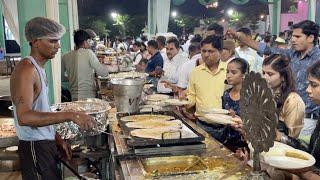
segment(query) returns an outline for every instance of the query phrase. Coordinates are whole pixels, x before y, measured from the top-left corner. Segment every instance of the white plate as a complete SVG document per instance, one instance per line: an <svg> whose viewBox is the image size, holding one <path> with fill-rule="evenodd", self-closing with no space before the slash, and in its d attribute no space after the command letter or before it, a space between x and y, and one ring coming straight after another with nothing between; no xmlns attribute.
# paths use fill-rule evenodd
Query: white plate
<svg viewBox="0 0 320 180"><path fill-rule="evenodd" d="M295 158L283 156L271 156L265 158L266 163L276 168L283 169L293 170L294 169L300 169L310 167L314 165L315 163L315 159L311 156L310 158L312 157L312 159L306 160L302 160Z"/></svg>
<svg viewBox="0 0 320 180"><path fill-rule="evenodd" d="M147 105L155 106L159 106L162 107L166 106L165 102L163 101L145 101L144 103Z"/></svg>
<svg viewBox="0 0 320 180"><path fill-rule="evenodd" d="M4 150L8 151L13 152L18 150L18 146L10 146L12 147L8 147Z"/></svg>
<svg viewBox="0 0 320 180"><path fill-rule="evenodd" d="M211 108L210 109L206 109L200 110L200 113L204 113L207 114L205 113L214 114L229 114L229 111L225 109Z"/></svg>
<svg viewBox="0 0 320 180"><path fill-rule="evenodd" d="M169 95L161 94L154 94L146 96L147 101L163 101L168 99L171 97Z"/></svg>
<svg viewBox="0 0 320 180"><path fill-rule="evenodd" d="M313 166L316 162L314 157L310 154L306 152L290 147L288 148L284 146L280 146L276 147L276 146L272 148L268 152L263 155L264 161L271 166L281 169L299 169ZM286 156L287 151L288 152L292 152L301 155L306 158L309 160L303 160L303 159Z"/></svg>
<svg viewBox="0 0 320 180"><path fill-rule="evenodd" d="M225 124L237 124L233 121L232 116L225 115L221 114L206 114L202 116L204 117L206 122L209 123L211 122L214 123L227 125Z"/></svg>
<svg viewBox="0 0 320 180"><path fill-rule="evenodd" d="M162 110L162 107L161 106L153 105L142 105L144 106L140 106L140 112L153 112L151 111L157 112Z"/></svg>
<svg viewBox="0 0 320 180"><path fill-rule="evenodd" d="M165 103L169 105L178 106L188 105L190 102L186 100L172 99L167 99L166 101L165 99Z"/></svg>

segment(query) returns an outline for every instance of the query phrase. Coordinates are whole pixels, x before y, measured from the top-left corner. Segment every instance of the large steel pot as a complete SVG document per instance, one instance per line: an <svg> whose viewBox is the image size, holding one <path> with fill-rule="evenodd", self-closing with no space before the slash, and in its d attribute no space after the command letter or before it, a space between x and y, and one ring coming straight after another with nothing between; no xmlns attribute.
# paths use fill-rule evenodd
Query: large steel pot
<svg viewBox="0 0 320 180"><path fill-rule="evenodd" d="M111 81L113 89L113 93L115 100L115 104L118 112L124 112L129 113L138 112L139 110L139 105L141 98L141 94L143 89L144 83L144 79L113 79Z"/></svg>

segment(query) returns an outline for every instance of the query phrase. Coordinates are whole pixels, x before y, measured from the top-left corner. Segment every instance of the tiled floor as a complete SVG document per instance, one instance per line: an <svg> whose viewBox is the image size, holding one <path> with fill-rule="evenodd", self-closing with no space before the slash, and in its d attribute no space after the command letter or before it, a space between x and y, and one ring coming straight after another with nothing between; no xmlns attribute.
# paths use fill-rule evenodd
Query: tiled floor
<svg viewBox="0 0 320 180"><path fill-rule="evenodd" d="M10 95L10 76L0 76L0 96Z"/></svg>

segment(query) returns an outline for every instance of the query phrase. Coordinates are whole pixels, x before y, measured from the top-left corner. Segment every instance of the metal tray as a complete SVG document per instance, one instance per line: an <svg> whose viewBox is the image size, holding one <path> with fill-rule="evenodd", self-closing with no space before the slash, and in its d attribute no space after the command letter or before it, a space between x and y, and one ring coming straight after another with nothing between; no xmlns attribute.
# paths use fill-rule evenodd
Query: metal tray
<svg viewBox="0 0 320 180"><path fill-rule="evenodd" d="M19 144L19 140L17 136L13 136L9 137L4 137L0 138L0 148L8 147L13 146L17 146Z"/></svg>
<svg viewBox="0 0 320 180"><path fill-rule="evenodd" d="M208 169L208 168L201 158L197 156L191 155L187 156L178 156L164 157L148 158L139 160L139 164L142 168L144 176L147 177L151 177L155 178L161 176L168 176L184 174L188 174L199 173L204 171Z"/></svg>
<svg viewBox="0 0 320 180"><path fill-rule="evenodd" d="M184 124L183 125L190 129L195 135L196 133L196 137L189 138L169 139L165 139L157 140L159 139L142 138L130 136L130 131L134 130L134 128L128 128L125 124L128 122L121 121L120 118L123 117L132 115L147 114L151 114L149 113L130 113L132 114L126 113L118 113L117 116L118 121L119 119L119 124L125 136L129 137L126 141L128 146L131 147L135 148L148 147L153 147L179 145L186 145L190 144L199 143L204 140L204 136L196 130L192 128L189 124L182 120L180 121ZM175 117L177 119L182 119L175 114L176 113L165 111L159 111L161 112L151 113L153 114L166 115Z"/></svg>

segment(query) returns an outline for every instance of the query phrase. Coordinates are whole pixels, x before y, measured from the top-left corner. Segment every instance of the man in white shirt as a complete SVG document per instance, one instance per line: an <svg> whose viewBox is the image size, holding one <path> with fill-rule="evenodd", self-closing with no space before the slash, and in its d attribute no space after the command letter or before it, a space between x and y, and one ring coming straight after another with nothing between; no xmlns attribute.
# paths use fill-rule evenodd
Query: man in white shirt
<svg viewBox="0 0 320 180"><path fill-rule="evenodd" d="M194 35L190 34L188 37L188 39L184 45L182 45L182 47L184 51L184 52L189 53L188 49L189 49L190 44L191 46L191 41L194 37Z"/></svg>
<svg viewBox="0 0 320 180"><path fill-rule="evenodd" d="M250 67L250 71L254 71L257 72L262 73L262 69L263 57L257 54L257 52L253 49L241 42L239 42L239 47L236 48L236 53L239 57L244 59L249 63ZM236 32L241 32L248 36L251 36L251 32L250 29L246 28L241 28Z"/></svg>
<svg viewBox="0 0 320 180"><path fill-rule="evenodd" d="M188 61L188 58L186 54L180 50L180 46L179 41L175 38L170 38L167 42L166 53L167 51L167 57L164 61L164 65L163 70L164 71L163 75L160 80L157 87L157 91L160 93L171 93L172 89L164 87L165 83L161 82L162 81L168 82L174 84L178 82L178 71L180 67L181 69L182 64Z"/></svg>
<svg viewBox="0 0 320 180"><path fill-rule="evenodd" d="M160 53L163 59L166 59L167 58L166 49L166 37L162 36L157 36L156 40L158 45L158 47L160 51Z"/></svg>
<svg viewBox="0 0 320 180"><path fill-rule="evenodd" d="M189 77L190 74L193 69L198 65L200 65L201 57L200 43L191 43L188 50L189 52L189 56L190 60L184 63L179 70L179 77L178 81L177 86L178 87L182 89L186 89L188 85Z"/></svg>
<svg viewBox="0 0 320 180"><path fill-rule="evenodd" d="M90 38L89 34L83 30L77 30L74 35L74 41L76 46L75 50L73 50L62 57L61 75L63 80L69 81L70 85L71 96L73 101L88 98L96 98L97 89L95 81L95 72L100 76L107 76L108 72L106 68L102 65L100 63L96 56L90 48L88 41Z"/></svg>

